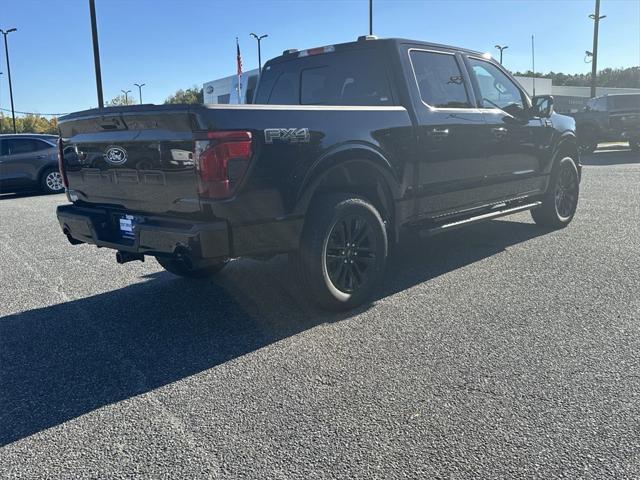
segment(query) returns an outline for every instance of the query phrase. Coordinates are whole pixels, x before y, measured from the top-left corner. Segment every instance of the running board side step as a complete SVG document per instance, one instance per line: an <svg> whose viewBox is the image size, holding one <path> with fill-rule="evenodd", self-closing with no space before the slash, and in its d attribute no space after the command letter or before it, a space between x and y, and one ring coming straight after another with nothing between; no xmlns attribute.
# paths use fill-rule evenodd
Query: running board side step
<svg viewBox="0 0 640 480"><path fill-rule="evenodd" d="M419 235L422 237L427 237L466 226L492 219L532 209L541 205L542 201L537 201L535 202L506 209L493 211L480 215L453 222L439 225L433 227L420 230Z"/></svg>

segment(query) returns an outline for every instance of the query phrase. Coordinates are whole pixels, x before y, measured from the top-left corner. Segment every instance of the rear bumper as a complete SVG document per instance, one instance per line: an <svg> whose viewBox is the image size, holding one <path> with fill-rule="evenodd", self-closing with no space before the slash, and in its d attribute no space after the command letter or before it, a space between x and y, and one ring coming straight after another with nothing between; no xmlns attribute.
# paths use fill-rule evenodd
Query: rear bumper
<svg viewBox="0 0 640 480"><path fill-rule="evenodd" d="M74 205L65 205L57 207L57 217L63 231L72 243L86 243L127 252L152 255L171 255L185 250L191 255L198 258L222 258L230 256L229 235L227 221L209 222L195 222L149 216L144 216L144 223L137 224L132 239L123 238L119 233L113 212L104 209L79 207Z"/></svg>

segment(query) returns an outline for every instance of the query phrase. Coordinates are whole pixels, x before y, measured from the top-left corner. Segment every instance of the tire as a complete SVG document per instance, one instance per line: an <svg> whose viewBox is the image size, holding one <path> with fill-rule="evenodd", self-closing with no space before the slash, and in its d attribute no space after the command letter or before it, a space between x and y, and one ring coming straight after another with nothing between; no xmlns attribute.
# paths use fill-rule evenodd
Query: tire
<svg viewBox="0 0 640 480"><path fill-rule="evenodd" d="M310 300L322 308L336 311L350 309L362 304L368 299L383 276L388 252L388 241L385 225L378 210L369 201L351 194L327 194L314 201L309 211L304 227L299 251L291 255L293 265Z"/></svg>
<svg viewBox="0 0 640 480"><path fill-rule="evenodd" d="M630 140L629 142L629 145L630 149L634 152L639 152L640 150L640 140L638 139L634 140Z"/></svg>
<svg viewBox="0 0 640 480"><path fill-rule="evenodd" d="M551 176L549 185L541 206L530 211L535 223L542 226L556 229L566 227L572 220L575 214L577 207L579 195L579 177L576 165L574 161L571 157L564 157L555 164Z"/></svg>
<svg viewBox="0 0 640 480"><path fill-rule="evenodd" d="M227 260L207 263L201 263L195 266L189 261L180 258L166 257L156 257L157 262L167 271L175 275L186 278L199 279L209 278L217 274L226 266L228 262Z"/></svg>
<svg viewBox="0 0 640 480"><path fill-rule="evenodd" d="M46 193L63 193L65 188L62 177L58 169L54 168L47 168L41 175L40 183L42 190Z"/></svg>

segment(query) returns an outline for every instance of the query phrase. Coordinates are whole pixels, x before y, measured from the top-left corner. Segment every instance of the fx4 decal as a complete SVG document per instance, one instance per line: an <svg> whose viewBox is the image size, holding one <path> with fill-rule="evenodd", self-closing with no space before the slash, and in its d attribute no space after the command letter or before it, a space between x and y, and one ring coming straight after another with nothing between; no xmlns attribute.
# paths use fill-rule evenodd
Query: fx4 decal
<svg viewBox="0 0 640 480"><path fill-rule="evenodd" d="M265 143L272 144L276 141L287 143L309 143L310 139L309 128L269 128L264 130Z"/></svg>

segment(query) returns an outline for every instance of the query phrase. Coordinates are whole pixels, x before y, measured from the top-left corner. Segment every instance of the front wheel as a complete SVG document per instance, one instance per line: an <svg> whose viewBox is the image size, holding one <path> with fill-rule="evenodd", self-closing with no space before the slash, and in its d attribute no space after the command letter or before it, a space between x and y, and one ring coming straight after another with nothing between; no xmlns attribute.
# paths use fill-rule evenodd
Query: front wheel
<svg viewBox="0 0 640 480"><path fill-rule="evenodd" d="M562 228L568 225L574 217L577 208L579 193L579 177L576 165L573 159L569 157L564 157L556 164L552 173L549 186L542 203L540 207L531 210L531 215L536 223L543 226L553 228Z"/></svg>
<svg viewBox="0 0 640 480"><path fill-rule="evenodd" d="M155 258L163 268L172 274L186 278L194 278L199 279L212 277L218 273L227 265L228 261L202 262L202 261L196 264L185 258L175 257L161 257L159 256Z"/></svg>
<svg viewBox="0 0 640 480"><path fill-rule="evenodd" d="M300 250L291 256L309 298L323 308L333 310L345 310L358 306L367 300L383 276L388 250L388 243L385 225L377 209L365 199L348 194L328 194L317 199L312 205L303 231Z"/></svg>
<svg viewBox="0 0 640 480"><path fill-rule="evenodd" d="M630 149L635 152L639 152L640 150L640 139L636 139L634 140L630 140L629 143Z"/></svg>

